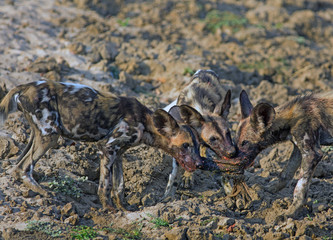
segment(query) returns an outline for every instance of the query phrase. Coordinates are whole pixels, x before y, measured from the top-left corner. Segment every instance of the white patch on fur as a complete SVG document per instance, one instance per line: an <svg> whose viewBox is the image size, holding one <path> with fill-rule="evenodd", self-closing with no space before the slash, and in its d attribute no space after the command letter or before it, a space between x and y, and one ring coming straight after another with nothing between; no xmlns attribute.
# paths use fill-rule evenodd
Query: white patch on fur
<svg viewBox="0 0 333 240"><path fill-rule="evenodd" d="M112 144L116 139L112 137L110 137L107 143L107 145Z"/></svg>
<svg viewBox="0 0 333 240"><path fill-rule="evenodd" d="M87 88L91 90L96 93L96 90L86 85L73 83L66 83L62 82L61 84L62 84L68 87L73 87L73 89L68 93L73 94L74 94L84 88ZM66 89L65 92L67 91Z"/></svg>
<svg viewBox="0 0 333 240"><path fill-rule="evenodd" d="M165 110L166 112L170 112L169 111L172 107L177 105L178 98L165 107L162 109Z"/></svg>
<svg viewBox="0 0 333 240"><path fill-rule="evenodd" d="M307 183L305 179L304 178L300 178L302 179L299 179L294 190L294 195L299 194L297 193L301 192L301 190L305 188Z"/></svg>
<svg viewBox="0 0 333 240"><path fill-rule="evenodd" d="M202 70L200 69L196 71L194 75L195 76L199 74Z"/></svg>
<svg viewBox="0 0 333 240"><path fill-rule="evenodd" d="M175 158L173 158L173 162L172 164L173 168L172 171L169 176L169 180L164 194L164 198L168 196L169 196L170 193L173 185L175 181L177 174L178 170L178 166Z"/></svg>
<svg viewBox="0 0 333 240"><path fill-rule="evenodd" d="M51 98L47 96L48 92L48 89L46 88L42 89L41 91L43 95L43 97L41 103L43 102L47 102L50 101Z"/></svg>
<svg viewBox="0 0 333 240"><path fill-rule="evenodd" d="M45 80L41 80L34 82L36 83L36 87L37 86L46 82Z"/></svg>
<svg viewBox="0 0 333 240"><path fill-rule="evenodd" d="M46 108L42 110L42 117L39 121L36 116L37 115L31 114L29 115L33 118L32 119L42 133L42 135L48 135L51 134L47 132L46 129L52 129L52 133L57 132L57 130L56 126L58 126L58 122L57 121L58 117L58 113L56 112L51 112L47 109ZM51 113L55 113L56 115L55 127L50 124L54 121L46 119L53 114Z"/></svg>

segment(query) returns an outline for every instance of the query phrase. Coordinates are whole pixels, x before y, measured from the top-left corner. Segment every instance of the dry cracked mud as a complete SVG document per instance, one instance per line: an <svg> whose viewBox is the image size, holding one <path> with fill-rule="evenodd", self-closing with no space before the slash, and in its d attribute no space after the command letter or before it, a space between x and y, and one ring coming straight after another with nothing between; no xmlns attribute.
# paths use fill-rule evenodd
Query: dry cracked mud
<svg viewBox="0 0 333 240"><path fill-rule="evenodd" d="M121 95L136 97L153 109L163 107L174 100L197 69L213 69L232 92L232 106L229 120L234 131L240 118L238 97L241 90L245 89L254 103L265 101L279 105L299 94L333 90L333 2L329 0L235 0L217 1L189 0L185 1L167 0L104 0L88 1L66 0L0 0L0 98L16 85L44 78L86 84L100 90L114 92ZM277 179L289 156L291 147L287 142L263 151L257 158L254 165L245 172L245 181L253 194L251 202L246 203L240 198L227 198L221 188L221 175L213 172L195 171L195 184L191 189L177 188L174 199L160 203L172 166L171 158L161 151L145 146L140 146L127 151L123 157L125 180L125 199L134 211L110 213L103 210L96 194L98 184L100 155L94 144L70 141L66 139L59 140L58 147L47 152L36 166L35 177L42 186L54 192L55 196L48 198L42 197L27 189L19 182L15 181L9 174L29 138L30 128L20 112L11 114L0 134L0 239L203 239L333 239L333 148L323 148L325 155L316 170L308 193L307 205L296 218L273 224L274 217L291 203L293 190L297 180L297 174L288 186L274 195L264 190L269 183Z"/></svg>

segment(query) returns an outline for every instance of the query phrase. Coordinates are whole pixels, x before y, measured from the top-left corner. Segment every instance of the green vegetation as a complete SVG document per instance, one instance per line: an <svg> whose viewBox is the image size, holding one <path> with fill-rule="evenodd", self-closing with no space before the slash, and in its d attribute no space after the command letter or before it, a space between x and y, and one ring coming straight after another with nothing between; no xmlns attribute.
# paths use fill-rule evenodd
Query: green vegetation
<svg viewBox="0 0 333 240"><path fill-rule="evenodd" d="M49 187L55 191L61 193L65 194L65 195L77 198L81 197L82 191L77 185L77 182L67 176L64 177L66 178L57 178L51 182L49 182ZM82 177L78 179L79 181L83 182L87 180L87 177Z"/></svg>
<svg viewBox="0 0 333 240"><path fill-rule="evenodd" d="M72 229L71 237L74 239L83 240L88 239L92 239L96 237L97 236L97 232L91 227L82 225L77 227L76 227Z"/></svg>
<svg viewBox="0 0 333 240"><path fill-rule="evenodd" d="M212 218L210 218L202 221L200 224L200 226L205 226L209 223L213 221L216 222L218 221L218 218L216 217Z"/></svg>
<svg viewBox="0 0 333 240"><path fill-rule="evenodd" d="M130 18L125 18L124 20L120 19L117 20L117 22L120 26L125 27L129 25L129 22Z"/></svg>
<svg viewBox="0 0 333 240"><path fill-rule="evenodd" d="M119 75L120 71L116 66L111 66L110 65L109 70L111 73L113 78L115 79L119 79Z"/></svg>
<svg viewBox="0 0 333 240"><path fill-rule="evenodd" d="M252 63L241 63L236 66L241 70L245 70L262 69L268 66L268 64L266 62L262 61L256 61Z"/></svg>
<svg viewBox="0 0 333 240"><path fill-rule="evenodd" d="M323 152L327 153L331 151L333 151L333 146L322 146L321 149Z"/></svg>
<svg viewBox="0 0 333 240"><path fill-rule="evenodd" d="M102 230L110 233L114 233L118 235L116 236L122 238L120 239L129 240L134 240L141 239L142 237L142 229L143 225L140 223L141 224L137 224L135 221L133 224L133 229L128 230L121 228L112 228L112 224L110 228L103 228Z"/></svg>
<svg viewBox="0 0 333 240"><path fill-rule="evenodd" d="M187 75L188 74L192 76L195 72L192 68L188 67L187 66L184 70L183 75Z"/></svg>
<svg viewBox="0 0 333 240"><path fill-rule="evenodd" d="M233 27L233 31L236 32L247 23L247 19L243 17L237 15L231 12L226 11L212 10L207 14L205 19L204 21L206 24L205 28L209 31L213 33L215 33L217 29L218 29L225 26Z"/></svg>
<svg viewBox="0 0 333 240"><path fill-rule="evenodd" d="M53 237L58 237L62 234L62 230L53 223L46 222L34 220L30 221L28 221L25 230L30 231L42 232Z"/></svg>
<svg viewBox="0 0 333 240"><path fill-rule="evenodd" d="M155 228L165 227L169 227L170 226L169 222L158 217L155 217L150 214L146 214L150 217L154 219L151 220L149 221L155 225Z"/></svg>

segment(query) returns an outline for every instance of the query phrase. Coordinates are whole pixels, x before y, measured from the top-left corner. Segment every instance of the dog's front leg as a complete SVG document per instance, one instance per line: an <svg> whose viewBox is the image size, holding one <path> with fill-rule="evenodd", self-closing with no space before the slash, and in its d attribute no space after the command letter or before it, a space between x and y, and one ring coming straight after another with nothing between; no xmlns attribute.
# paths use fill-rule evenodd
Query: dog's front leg
<svg viewBox="0 0 333 240"><path fill-rule="evenodd" d="M115 160L116 155L112 155L107 152L107 149L103 149L104 154L101 160L100 167L100 178L99 182L98 195L103 208L108 209L115 212L115 208L112 203L110 198L111 176L112 175L111 168Z"/></svg>
<svg viewBox="0 0 333 240"><path fill-rule="evenodd" d="M126 209L123 204L124 204L124 185L123 168L121 156L120 155L118 160L114 162L112 169L112 194L115 199L115 203L118 209L125 211Z"/></svg>
<svg viewBox="0 0 333 240"><path fill-rule="evenodd" d="M272 193L275 193L279 191L285 187L292 178L293 178L296 171L299 167L301 163L302 158L301 153L299 149L295 144L293 141L293 150L291 154L287 164L282 171L279 176L278 180L275 181L277 182L272 182L267 188L266 186L266 190Z"/></svg>
<svg viewBox="0 0 333 240"><path fill-rule="evenodd" d="M169 176L169 180L167 186L165 190L164 196L162 197L161 201L166 201L170 198L173 198L175 193L175 191L172 192L173 188L176 183L175 183L178 171L178 164L175 158L173 158L172 164L173 168L172 171Z"/></svg>

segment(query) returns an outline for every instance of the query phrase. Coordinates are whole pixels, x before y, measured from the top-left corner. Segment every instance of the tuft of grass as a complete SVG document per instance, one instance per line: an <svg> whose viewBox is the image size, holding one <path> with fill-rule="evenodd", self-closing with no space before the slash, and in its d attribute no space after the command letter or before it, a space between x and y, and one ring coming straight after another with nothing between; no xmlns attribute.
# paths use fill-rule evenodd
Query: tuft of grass
<svg viewBox="0 0 333 240"><path fill-rule="evenodd" d="M72 239L85 240L92 239L98 236L96 230L91 227L83 225L80 226L76 227L71 230L72 231L71 234Z"/></svg>
<svg viewBox="0 0 333 240"><path fill-rule="evenodd" d="M188 74L192 76L195 72L192 68L188 67L186 67L183 72L183 75L187 75Z"/></svg>
<svg viewBox="0 0 333 240"><path fill-rule="evenodd" d="M114 79L119 79L119 75L120 71L116 66L110 66L109 70L111 74Z"/></svg>
<svg viewBox="0 0 333 240"><path fill-rule="evenodd" d="M153 219L149 221L155 225L156 226L154 227L159 229L161 227L168 227L170 226L169 222L158 217L155 217L150 214L147 214L148 216L152 218Z"/></svg>
<svg viewBox="0 0 333 240"><path fill-rule="evenodd" d="M265 62L261 61L256 61L253 63L241 63L236 66L241 70L249 70L258 69L256 70L260 69L264 69L267 65Z"/></svg>
<svg viewBox="0 0 333 240"><path fill-rule="evenodd" d="M205 226L209 223L213 221L216 222L218 221L218 218L216 217L212 218L210 218L202 221L200 224L200 226Z"/></svg>
<svg viewBox="0 0 333 240"><path fill-rule="evenodd" d="M124 20L120 19L117 20L117 22L120 26L125 27L129 25L130 18L125 18Z"/></svg>
<svg viewBox="0 0 333 240"><path fill-rule="evenodd" d="M82 193L82 190L77 186L77 182L76 182L71 178L67 176L63 177L65 178L57 178L49 183L49 187L55 191L61 193L65 194L65 195L77 198L81 198L80 197ZM78 180L82 182L86 181L87 179L87 177L80 177Z"/></svg>
<svg viewBox="0 0 333 240"><path fill-rule="evenodd" d="M322 146L321 149L323 152L327 153L331 151L333 151L333 146Z"/></svg>
<svg viewBox="0 0 333 240"><path fill-rule="evenodd" d="M28 221L25 230L30 231L42 232L53 237L58 237L62 234L62 230L53 223L40 221L38 220L31 220L33 221Z"/></svg>
<svg viewBox="0 0 333 240"><path fill-rule="evenodd" d="M137 240L142 238L142 226L143 228L142 222L141 224L137 224L139 225L133 224L136 226L132 229L128 230L121 228L112 228L112 226L108 228L103 228L102 230L112 233L114 233L118 235L118 237L121 237L121 239L128 240Z"/></svg>
<svg viewBox="0 0 333 240"><path fill-rule="evenodd" d="M207 14L204 21L206 25L205 24L205 28L209 31L213 33L215 33L217 29L218 29L225 26L233 27L233 31L236 32L247 23L247 19L228 11L211 10L208 14Z"/></svg>

